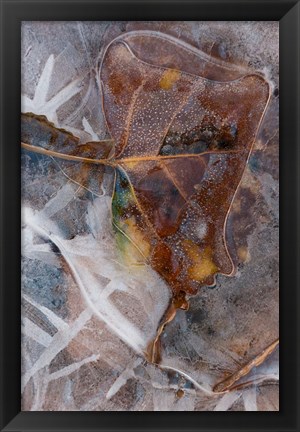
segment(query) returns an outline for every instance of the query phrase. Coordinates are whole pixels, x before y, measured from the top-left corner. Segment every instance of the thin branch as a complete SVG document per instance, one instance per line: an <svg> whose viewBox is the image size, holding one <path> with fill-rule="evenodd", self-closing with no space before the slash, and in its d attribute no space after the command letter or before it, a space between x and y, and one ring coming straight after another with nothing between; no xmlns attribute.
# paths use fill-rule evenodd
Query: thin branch
<svg viewBox="0 0 300 432"><path fill-rule="evenodd" d="M267 359L273 352L279 344L279 339L277 339L267 347L259 354L250 361L240 369L224 380L215 385L213 389L214 392L222 392L231 390L232 386L240 379L246 375L251 371L253 367L257 367Z"/></svg>

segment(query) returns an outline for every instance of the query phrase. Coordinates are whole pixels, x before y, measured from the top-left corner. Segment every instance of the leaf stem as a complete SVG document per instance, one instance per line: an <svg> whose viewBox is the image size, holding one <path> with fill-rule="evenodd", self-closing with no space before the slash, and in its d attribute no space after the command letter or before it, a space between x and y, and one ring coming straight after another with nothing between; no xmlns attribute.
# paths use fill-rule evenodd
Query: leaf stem
<svg viewBox="0 0 300 432"><path fill-rule="evenodd" d="M124 164L133 162L154 161L158 161L171 159L194 158L198 158L206 155L217 154L236 154L241 153L245 150L209 150L211 151L207 151L200 153L195 154L189 153L176 154L163 156L164 155L154 155L146 156L130 157L122 158L118 159L120 163L124 163Z"/></svg>
<svg viewBox="0 0 300 432"><path fill-rule="evenodd" d="M21 147L29 151L30 151L41 154L58 158L70 161L81 162L92 164L98 164L107 166L116 167L116 163L106 159L94 159L83 157L73 155L69 155L62 153L57 152L47 149L40 147L34 146L32 145L27 143L21 142Z"/></svg>
<svg viewBox="0 0 300 432"><path fill-rule="evenodd" d="M276 349L279 344L279 339L277 339L267 347L259 354L251 360L239 370L224 380L215 385L213 389L214 392L220 392L229 391L232 387L238 380L246 375L251 371L253 367L257 367L267 359L272 353Z"/></svg>
<svg viewBox="0 0 300 432"><path fill-rule="evenodd" d="M45 155L55 157L62 159L71 161L82 162L92 164L98 164L108 166L115 168L121 164L125 164L133 162L154 161L159 161L169 159L198 158L207 154L217 154L224 153L226 154L241 153L241 150L229 151L209 151L198 154L182 154L165 156L159 155L144 156L121 158L123 159L116 159L116 161L112 161L111 159L95 159L72 155L69 155L40 147L31 145L27 143L21 142L21 147L25 148L26 150Z"/></svg>

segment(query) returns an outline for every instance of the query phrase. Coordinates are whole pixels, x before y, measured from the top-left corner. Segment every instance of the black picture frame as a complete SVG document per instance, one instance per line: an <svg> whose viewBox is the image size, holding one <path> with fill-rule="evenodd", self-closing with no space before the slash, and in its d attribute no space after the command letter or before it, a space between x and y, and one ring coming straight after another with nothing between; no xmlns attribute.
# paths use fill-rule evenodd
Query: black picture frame
<svg viewBox="0 0 300 432"><path fill-rule="evenodd" d="M300 397L299 348L300 300L298 271L299 259L299 231L297 222L299 218L299 95L300 3L294 0L214 0L198 1L155 0L149 1L51 0L1 0L1 170L1 234L1 350L0 354L1 370L0 431L159 431L291 431L300 431L299 413ZM280 412L242 412L203 412L199 413L181 412L143 412L20 412L20 405L20 260L20 127L20 54L21 24L23 20L220 20L278 20L280 24L280 267L280 330L281 336L280 359Z"/></svg>

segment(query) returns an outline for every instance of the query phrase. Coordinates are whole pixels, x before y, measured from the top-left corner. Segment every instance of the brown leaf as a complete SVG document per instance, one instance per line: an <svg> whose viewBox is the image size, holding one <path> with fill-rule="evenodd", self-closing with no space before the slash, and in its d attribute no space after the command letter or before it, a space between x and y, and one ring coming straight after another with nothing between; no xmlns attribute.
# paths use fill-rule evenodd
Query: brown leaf
<svg viewBox="0 0 300 432"><path fill-rule="evenodd" d="M218 272L230 275L234 270L226 245L224 231L225 221L234 195L239 183L260 121L269 97L269 88L265 80L258 75L249 75L230 82L215 82L177 70L149 65L137 58L128 46L129 36L124 42L119 38L108 47L101 68L101 78L103 85L103 106L109 129L115 141L115 161L122 174L117 175L117 184L122 182L118 176L123 176L123 191L130 191L132 198L126 212L114 218L128 238L137 237L136 230L140 233L145 251L144 256L169 284L175 295L182 291L193 295L201 284L214 284L214 274ZM185 56L189 59L192 55L186 51Z"/></svg>

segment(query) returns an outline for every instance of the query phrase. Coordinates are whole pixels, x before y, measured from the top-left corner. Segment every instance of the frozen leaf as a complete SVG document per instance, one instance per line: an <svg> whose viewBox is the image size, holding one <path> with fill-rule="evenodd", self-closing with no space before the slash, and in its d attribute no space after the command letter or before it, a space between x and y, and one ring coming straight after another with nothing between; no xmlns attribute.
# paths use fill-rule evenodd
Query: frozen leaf
<svg viewBox="0 0 300 432"><path fill-rule="evenodd" d="M65 29L52 23L32 25L41 45L36 45L32 39L24 52L29 58L39 50L40 66L36 74L34 63L29 63L36 85L26 80L24 97L36 102L25 109L36 114L23 116L24 202L28 209L24 214L24 286L32 304L26 311L23 334L26 383L22 400L29 409L132 410L229 410L278 409L269 382L277 380L276 364L267 359L240 379L226 391L234 396L227 401L213 390L216 385L241 370L276 338L276 296L270 287L275 274L267 270L275 258L273 246L277 234L265 241L277 208L273 179L276 174L276 126L273 98L268 117L263 116L269 93L267 80L244 61L240 61L224 27L197 23L66 23ZM91 315L66 342L60 351L56 335L55 351L46 346L55 336L48 324L42 324L42 309L71 328L86 309ZM60 290L52 280L67 288L62 310L44 301L49 289ZM248 35L254 24L240 23L240 31L228 22L232 37ZM80 92L72 95L60 93L77 79ZM265 32L262 26L255 25L258 37L251 39L257 50ZM156 363L161 355L160 369L142 361L141 353ZM216 273L231 274L237 269L236 277L230 283ZM48 40L54 29L66 41L62 47L58 37ZM261 127L248 167L247 163L260 122ZM255 58L248 41L246 57ZM190 311L175 313L179 307L186 309L190 303ZM258 337L253 322L263 331ZM217 283L216 291L204 287ZM258 50L262 64L267 59ZM56 104L46 104L58 95ZM158 337L163 341L160 353ZM163 281L170 287L171 298ZM100 85L104 102L102 111ZM37 295L43 281L48 281ZM38 81L42 72L44 83ZM106 116L108 132L103 121Z"/></svg>
<svg viewBox="0 0 300 432"><path fill-rule="evenodd" d="M66 158L68 153L75 161L79 154L86 172L77 182L85 187L85 179L92 179L90 163L108 165L116 168L115 189L112 201L113 223L117 231L117 241L126 259L149 263L169 285L173 294L173 302L166 314L166 323L171 319L177 307L187 308L186 294L194 294L201 285L214 285L215 273L233 274L234 268L224 236L226 219L233 198L242 176L257 129L269 98L269 86L260 75L247 75L235 80L223 83L206 79L180 70L150 65L136 57L122 39L118 38L107 48L99 73L103 84L103 97L104 111L110 132L115 142L115 154L107 160L108 150L103 144L89 143L79 146L75 137L56 139L54 129L44 145L40 136L35 144L23 129L22 140L30 146L38 145L48 150L50 155ZM149 357L155 361L159 360L155 343ZM195 57L193 51L185 51L180 55L188 60ZM39 125L41 121L33 117L32 121ZM142 42L146 36L140 35Z"/></svg>

